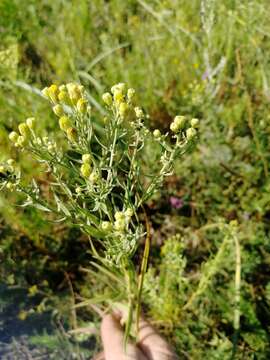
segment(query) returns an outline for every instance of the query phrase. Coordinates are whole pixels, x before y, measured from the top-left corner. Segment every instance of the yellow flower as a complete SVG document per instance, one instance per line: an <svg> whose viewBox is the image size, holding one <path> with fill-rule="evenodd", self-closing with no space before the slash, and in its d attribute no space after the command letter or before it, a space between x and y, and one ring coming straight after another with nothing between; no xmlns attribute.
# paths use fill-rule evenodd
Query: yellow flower
<svg viewBox="0 0 270 360"><path fill-rule="evenodd" d="M112 97L110 93L107 92L103 94L102 97L103 102L108 106L111 106L112 102Z"/></svg>
<svg viewBox="0 0 270 360"><path fill-rule="evenodd" d="M38 292L38 290L37 285L34 285L28 289L29 296L33 296L37 294Z"/></svg>
<svg viewBox="0 0 270 360"><path fill-rule="evenodd" d="M101 226L102 230L107 231L112 229L112 224L108 221L103 221L101 224Z"/></svg>
<svg viewBox="0 0 270 360"><path fill-rule="evenodd" d="M61 90L58 95L58 98L60 102L66 104L66 105L70 105L71 103L68 92L64 90Z"/></svg>
<svg viewBox="0 0 270 360"><path fill-rule="evenodd" d="M118 104L122 102L123 102L124 98L124 95L122 91L118 89L115 89L114 94L113 92L114 100L117 104Z"/></svg>
<svg viewBox="0 0 270 360"><path fill-rule="evenodd" d="M119 114L121 118L124 118L128 113L130 109L129 105L127 103L123 102L121 102L119 106Z"/></svg>
<svg viewBox="0 0 270 360"><path fill-rule="evenodd" d="M178 130L180 130L184 128L186 122L186 118L183 116L176 116L174 119L174 121L178 128Z"/></svg>
<svg viewBox="0 0 270 360"><path fill-rule="evenodd" d="M69 127L66 131L67 136L70 141L75 142L77 139L77 132L75 128L71 127Z"/></svg>
<svg viewBox="0 0 270 360"><path fill-rule="evenodd" d="M114 223L114 228L118 231L123 231L125 228L126 224L124 220L122 219L118 219L120 220L116 220Z"/></svg>
<svg viewBox="0 0 270 360"><path fill-rule="evenodd" d="M64 115L64 110L62 106L58 104L53 107L53 111L58 117L62 117L60 116Z"/></svg>
<svg viewBox="0 0 270 360"><path fill-rule="evenodd" d="M21 321L27 320L26 319L28 315L29 314L25 311L23 310L19 312L18 317Z"/></svg>
<svg viewBox="0 0 270 360"><path fill-rule="evenodd" d="M199 120L197 118L193 118L192 120L191 118L191 127L196 129L197 128L199 127Z"/></svg>
<svg viewBox="0 0 270 360"><path fill-rule="evenodd" d="M26 121L26 123L29 129L34 129L36 122L35 118L33 117L29 118L27 118Z"/></svg>
<svg viewBox="0 0 270 360"><path fill-rule="evenodd" d="M22 123L18 125L18 127L20 134L26 138L27 139L31 134L29 128L26 123Z"/></svg>
<svg viewBox="0 0 270 360"><path fill-rule="evenodd" d="M90 165L91 161L91 155L87 153L88 154L83 154L82 157L82 162L85 163L89 163Z"/></svg>
<svg viewBox="0 0 270 360"><path fill-rule="evenodd" d="M139 119L144 117L144 115L143 110L139 107L135 107L134 110L137 118L139 118Z"/></svg>
<svg viewBox="0 0 270 360"><path fill-rule="evenodd" d="M82 176L88 178L90 176L91 172L91 167L89 163L83 163L80 169L81 171Z"/></svg>
<svg viewBox="0 0 270 360"><path fill-rule="evenodd" d="M58 86L54 84L50 86L46 92L48 92L48 95L52 102L55 103L57 102L57 98L59 91L58 87L56 87Z"/></svg>
<svg viewBox="0 0 270 360"><path fill-rule="evenodd" d="M19 136L17 132L14 131L9 134L9 138L11 142L16 143L18 139Z"/></svg>
<svg viewBox="0 0 270 360"><path fill-rule="evenodd" d="M61 129L61 130L66 131L68 131L66 130L72 126L70 125L72 125L70 120L67 116L64 116L60 117L59 121L59 125Z"/></svg>
<svg viewBox="0 0 270 360"><path fill-rule="evenodd" d="M161 137L161 133L159 129L155 129L153 132L153 136L158 139L159 138Z"/></svg>
<svg viewBox="0 0 270 360"><path fill-rule="evenodd" d="M196 136L197 132L194 128L188 128L186 132L186 136L187 140L191 140Z"/></svg>
<svg viewBox="0 0 270 360"><path fill-rule="evenodd" d="M84 114L87 112L87 108L88 102L86 99L82 98L81 97L78 101L76 106L79 113Z"/></svg>

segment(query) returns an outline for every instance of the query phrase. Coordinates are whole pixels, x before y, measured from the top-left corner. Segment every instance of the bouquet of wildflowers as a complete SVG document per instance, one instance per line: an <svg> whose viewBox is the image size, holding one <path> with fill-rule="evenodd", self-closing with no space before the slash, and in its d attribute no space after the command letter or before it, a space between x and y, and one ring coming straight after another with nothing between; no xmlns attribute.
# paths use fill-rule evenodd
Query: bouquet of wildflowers
<svg viewBox="0 0 270 360"><path fill-rule="evenodd" d="M89 236L90 248L95 262L121 278L124 284L123 298L117 300L128 302L128 316L126 330L128 335L133 319L133 308L137 307L137 318L140 311L140 306L144 274L146 270L150 243L148 222L143 205L160 189L165 177L172 174L174 162L186 153L193 145L197 137L198 119L189 119L185 116L176 116L170 126L171 132L163 134L157 129L152 132L146 127L144 110L137 105L135 89L127 89L125 84L120 83L112 87L110 91L102 95L107 114L102 120L103 127L93 116L86 92L82 85L70 83L61 86L53 85L42 90L43 95L50 103L57 118L64 137L63 141L59 143L52 134L39 134L36 118L29 118L18 126L18 132L14 131L10 133L9 138L19 152L29 152L41 165L43 171L47 172L49 192L45 195L38 181L33 180L27 183L14 159L10 159L0 165L0 188L19 192L25 196L24 206L32 206L51 214L50 219L59 222L66 222L78 227ZM144 255L141 266L134 265L133 258L139 244L145 239ZM155 156L155 169L149 170L147 158ZM154 155L147 152L153 145L160 148Z"/></svg>

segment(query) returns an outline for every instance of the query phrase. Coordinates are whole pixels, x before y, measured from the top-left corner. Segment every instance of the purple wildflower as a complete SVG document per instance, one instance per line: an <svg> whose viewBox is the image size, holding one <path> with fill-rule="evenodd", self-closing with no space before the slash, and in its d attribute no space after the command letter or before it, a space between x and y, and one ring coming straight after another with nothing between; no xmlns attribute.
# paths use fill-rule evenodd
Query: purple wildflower
<svg viewBox="0 0 270 360"><path fill-rule="evenodd" d="M178 209L182 208L184 204L183 200L177 197L173 196L171 196L169 200L170 202L170 204L173 208Z"/></svg>

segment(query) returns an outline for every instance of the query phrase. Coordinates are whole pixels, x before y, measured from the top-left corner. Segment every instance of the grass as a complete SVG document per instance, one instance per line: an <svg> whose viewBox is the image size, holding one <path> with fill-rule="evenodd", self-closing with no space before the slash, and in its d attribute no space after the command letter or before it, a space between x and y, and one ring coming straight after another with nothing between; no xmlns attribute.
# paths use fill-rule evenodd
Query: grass
<svg viewBox="0 0 270 360"><path fill-rule="evenodd" d="M263 359L269 357L269 321L270 317L269 282L269 140L269 36L270 32L268 2L264 0L243 2L233 1L182 1L102 0L65 2L57 1L35 1L1 0L0 5L1 52L0 79L0 105L1 159L7 159L12 155L20 159L22 155L10 149L7 140L7 133L27 116L36 116L41 130L56 131L56 126L52 113L45 111L46 104L38 95L33 102L33 95L21 84L28 84L38 89L53 82L81 81L90 92L94 114L104 111L98 99L111 84L124 81L137 90L140 103L144 104L152 128L168 129L174 113L191 113L201 119L200 140L197 150L182 161L175 164L176 172L146 209L153 232L148 279L156 284L155 288L144 288L143 297L144 307L156 324L176 346L182 357L199 359L205 356L212 359L242 358L249 359ZM102 286L91 277L79 275L78 266L89 267L89 259L80 253L80 245L87 251L88 243L73 229L49 226L39 213L10 208L11 197L1 194L1 252L7 259L1 271L3 280L12 274L22 274L20 281L27 287L33 285L28 273L34 266L36 273L34 282L39 284L46 278L50 294L60 286L63 280L63 270L73 274L76 292L85 298L90 297ZM240 325L236 350L233 354L235 303L235 247L232 241L220 254L221 247L227 236L226 232L210 227L218 223L229 224L231 220L237 220L237 236L241 251ZM21 164L30 177L37 173L30 160ZM170 205L171 195L183 200L183 206L177 210ZM183 311L191 296L199 290L200 294L189 308ZM201 280L206 278L208 283L201 292ZM85 286L85 279L92 285L92 290ZM180 236L172 243L170 238L176 234ZM74 250L76 255L72 262L70 255ZM28 264L29 254L33 265ZM174 252L180 256L172 259Z"/></svg>

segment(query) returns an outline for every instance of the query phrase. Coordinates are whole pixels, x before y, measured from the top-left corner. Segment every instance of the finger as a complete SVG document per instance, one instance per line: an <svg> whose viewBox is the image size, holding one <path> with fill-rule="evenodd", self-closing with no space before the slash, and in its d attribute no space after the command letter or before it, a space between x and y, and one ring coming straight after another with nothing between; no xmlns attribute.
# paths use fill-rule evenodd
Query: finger
<svg viewBox="0 0 270 360"><path fill-rule="evenodd" d="M120 326L119 319L112 315L107 315L102 319L101 330L101 335L104 348L105 360L147 360L141 351L134 345L128 344L125 352L124 345L124 335L122 327Z"/></svg>
<svg viewBox="0 0 270 360"><path fill-rule="evenodd" d="M140 320L138 338L139 342L139 346L142 350L149 360L176 360L179 358L172 349L170 345L165 341L148 322L143 319Z"/></svg>
<svg viewBox="0 0 270 360"><path fill-rule="evenodd" d="M101 352L96 355L94 357L92 360L106 360L105 357L104 352Z"/></svg>

